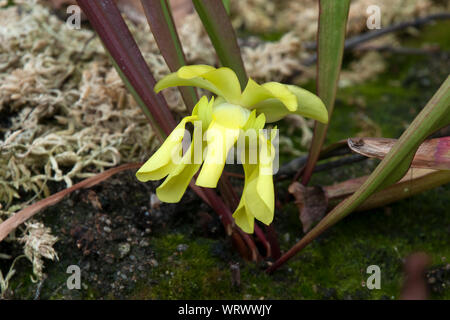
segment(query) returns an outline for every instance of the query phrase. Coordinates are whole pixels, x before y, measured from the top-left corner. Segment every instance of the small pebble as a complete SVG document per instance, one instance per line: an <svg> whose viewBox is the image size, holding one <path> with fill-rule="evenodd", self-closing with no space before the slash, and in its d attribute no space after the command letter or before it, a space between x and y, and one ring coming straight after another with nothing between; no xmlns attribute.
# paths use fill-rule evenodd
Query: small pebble
<svg viewBox="0 0 450 320"><path fill-rule="evenodd" d="M150 262L149 262L152 267L157 267L158 266L158 262L154 259L151 259Z"/></svg>
<svg viewBox="0 0 450 320"><path fill-rule="evenodd" d="M130 251L131 249L131 247L129 243L121 243L118 248L120 255L121 258L125 257Z"/></svg>
<svg viewBox="0 0 450 320"><path fill-rule="evenodd" d="M150 205L152 209L158 209L160 206L161 202L158 197L157 197L155 193L154 195L153 192L150 197Z"/></svg>
<svg viewBox="0 0 450 320"><path fill-rule="evenodd" d="M147 247L149 246L149 242L146 240L141 240L139 244L140 247Z"/></svg>

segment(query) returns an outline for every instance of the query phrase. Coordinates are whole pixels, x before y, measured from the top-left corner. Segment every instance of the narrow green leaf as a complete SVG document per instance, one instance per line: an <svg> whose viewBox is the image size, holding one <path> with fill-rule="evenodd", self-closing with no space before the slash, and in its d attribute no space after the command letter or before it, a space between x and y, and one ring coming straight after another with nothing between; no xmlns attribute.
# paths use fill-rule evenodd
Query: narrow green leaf
<svg viewBox="0 0 450 320"><path fill-rule="evenodd" d="M344 44L346 27L349 9L350 0L320 0L319 4L320 8L319 15L318 42L317 84L317 93L324 103L327 108L330 121L332 115L337 87L344 49ZM302 178L302 182L305 186L309 181L321 151L326 135L328 124L323 124L316 121L315 128L308 159Z"/></svg>
<svg viewBox="0 0 450 320"><path fill-rule="evenodd" d="M230 0L222 0L222 1L227 13L229 14L230 12Z"/></svg>
<svg viewBox="0 0 450 320"><path fill-rule="evenodd" d="M173 19L169 2L166 0L141 0L147 19L157 44L170 70L174 72L186 64L186 60ZM194 88L190 87L179 87L180 92L188 110L192 111L198 100L197 94Z"/></svg>
<svg viewBox="0 0 450 320"><path fill-rule="evenodd" d="M161 94L155 94L153 88L156 83L139 49L126 24L122 17L120 12L113 0L100 0L96 1L86 0L77 0L78 4L86 15L95 30L104 44L106 50L112 58L115 67L146 116L148 117L159 137L163 139L165 135L168 135L175 126L175 121L165 100Z"/></svg>
<svg viewBox="0 0 450 320"><path fill-rule="evenodd" d="M401 179L407 171L416 152L420 145L427 136L445 126L450 124L450 75L432 98L394 145L370 176L354 194L343 201L336 207L293 247L273 265L267 271L272 272L330 227L342 219L360 206L369 197L374 193L391 185Z"/></svg>
<svg viewBox="0 0 450 320"><path fill-rule="evenodd" d="M218 56L220 61L223 66L228 67L234 70L238 77L242 88L245 88L248 80L237 41L236 35L222 0L193 0L195 8L209 36Z"/></svg>

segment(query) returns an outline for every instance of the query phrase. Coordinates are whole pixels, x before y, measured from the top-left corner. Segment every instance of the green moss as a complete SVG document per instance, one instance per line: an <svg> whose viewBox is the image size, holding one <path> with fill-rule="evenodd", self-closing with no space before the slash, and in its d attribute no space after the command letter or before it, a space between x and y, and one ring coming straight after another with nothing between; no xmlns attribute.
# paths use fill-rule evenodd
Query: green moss
<svg viewBox="0 0 450 320"><path fill-rule="evenodd" d="M450 257L450 248L446 244L450 222L450 216L441 214L445 208L445 199L450 198L450 186L444 186L411 199L394 204L389 207L351 215L309 246L303 252L272 276L265 274L261 265L241 261L241 286L239 290L231 286L230 262L214 252L222 241L202 238L189 238L181 234L170 234L152 240L151 244L157 255L159 266L150 271L148 282L141 283L132 294L131 298L158 299L241 299L246 298L287 299L395 299L399 297L403 280L402 259L412 252L422 250L430 254L434 265L440 265ZM369 265L378 265L381 269L381 290L369 290L363 284L369 276L365 271ZM299 236L301 233L298 227L285 222L277 215L276 227L280 234L288 233ZM435 299L449 299L449 292L433 293ZM187 250L179 254L176 247L181 244L189 245ZM282 243L284 249L294 244L295 238ZM295 208L290 207L291 214L296 215Z"/></svg>
<svg viewBox="0 0 450 320"><path fill-rule="evenodd" d="M156 283L158 284L149 286L145 283L138 286L132 298L159 299L198 299L205 298L210 299L233 298L228 273L221 266L221 261L211 253L212 249L213 241L201 238L188 240L183 234L172 234L159 238L153 239L151 245L157 254L155 257L159 264L159 266L152 269L149 275L151 283ZM186 251L178 251L177 246L181 244L187 245Z"/></svg>

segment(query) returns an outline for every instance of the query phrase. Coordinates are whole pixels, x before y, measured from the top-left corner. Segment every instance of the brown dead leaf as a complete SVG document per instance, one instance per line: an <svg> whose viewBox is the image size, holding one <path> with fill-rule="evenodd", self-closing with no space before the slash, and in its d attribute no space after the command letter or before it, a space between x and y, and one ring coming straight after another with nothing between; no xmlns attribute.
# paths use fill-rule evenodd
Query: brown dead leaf
<svg viewBox="0 0 450 320"><path fill-rule="evenodd" d="M355 210L362 211L383 206L396 201L403 199L444 184L450 182L450 171L446 170L435 170L429 169L418 168L414 169L410 169L400 181L372 195L362 204ZM335 202L340 201L354 193L364 182L369 177L366 176L348 180L329 186L323 187L326 197L332 206Z"/></svg>
<svg viewBox="0 0 450 320"><path fill-rule="evenodd" d="M411 164L411 167L420 168L424 168L442 170L450 170L450 137L442 137L440 138L432 139L424 141L419 147ZM348 143L349 147L355 152L368 157L383 159L397 141L396 139L378 138L349 138Z"/></svg>
<svg viewBox="0 0 450 320"><path fill-rule="evenodd" d="M306 187L298 182L294 182L289 186L288 191L293 195L295 199L295 203L299 210L299 217L301 221L303 226L303 230L305 233L310 230L313 225L324 217L327 211L328 204L328 200L324 191L321 187L317 186L313 187Z"/></svg>

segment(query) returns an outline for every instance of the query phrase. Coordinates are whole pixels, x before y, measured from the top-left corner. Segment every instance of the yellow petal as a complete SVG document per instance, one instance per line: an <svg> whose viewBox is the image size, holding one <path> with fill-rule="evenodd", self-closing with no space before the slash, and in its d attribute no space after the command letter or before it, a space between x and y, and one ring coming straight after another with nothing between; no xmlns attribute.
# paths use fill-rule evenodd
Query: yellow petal
<svg viewBox="0 0 450 320"><path fill-rule="evenodd" d="M213 96L209 102L206 96L202 96L202 97L199 101L195 106L193 110L192 115L194 115L198 116L198 119L202 122L202 126L203 130L206 130L210 124L212 120L212 116L214 100L215 100Z"/></svg>
<svg viewBox="0 0 450 320"><path fill-rule="evenodd" d="M285 105L288 110L292 112L296 110L298 106L298 102L296 96L288 89L286 85L276 82L267 82L269 83L264 83L262 86L266 89L270 91L273 95Z"/></svg>
<svg viewBox="0 0 450 320"><path fill-rule="evenodd" d="M254 129L258 132L262 129L264 128L266 122L266 118L264 114L262 113L256 117L255 122L253 124L253 129Z"/></svg>
<svg viewBox="0 0 450 320"><path fill-rule="evenodd" d="M220 90L220 96L224 97L228 102L235 104L239 104L241 93L241 89L239 81L234 71L229 68L223 67L201 75L199 76L207 80Z"/></svg>
<svg viewBox="0 0 450 320"><path fill-rule="evenodd" d="M293 113L316 120L323 123L328 123L328 112L325 106L319 97L304 89L291 85L285 85L296 97L298 101L298 108L293 112L287 109L283 103L276 99L270 99L262 101L252 107L259 113L265 114L267 123L275 122L283 118L287 115Z"/></svg>
<svg viewBox="0 0 450 320"><path fill-rule="evenodd" d="M242 197L238 207L233 215L236 223L242 230L248 233L253 233L254 229L254 222L253 217L268 225L273 221L274 211L274 192L272 172L272 166L274 154L274 148L271 141L267 141L263 135L259 135L259 139L261 148L258 164L248 164L248 156L244 155L242 160L245 174L245 183Z"/></svg>
<svg viewBox="0 0 450 320"><path fill-rule="evenodd" d="M294 85L287 85L287 88L297 97L298 103L298 108L296 113L309 118L314 119L322 123L328 123L328 111L326 107L320 98L316 95L304 89Z"/></svg>
<svg viewBox="0 0 450 320"><path fill-rule="evenodd" d="M202 163L195 163L195 159L194 153L199 151L195 149L195 144L194 139L190 146L184 155L181 162L168 176L162 185L157 188L156 193L159 199L164 202L171 203L175 203L180 201L188 186L190 182L200 167ZM196 126L194 131L201 130L200 126ZM194 132L194 137L196 136Z"/></svg>
<svg viewBox="0 0 450 320"><path fill-rule="evenodd" d="M265 115L266 121L268 123L276 122L282 119L291 113L284 105L281 101L274 99L270 99L260 102L254 106L253 106L258 113Z"/></svg>
<svg viewBox="0 0 450 320"><path fill-rule="evenodd" d="M192 116L198 116L199 110L200 108L204 108L205 104L207 107L208 103L208 100L206 96L202 96L199 100L194 107L192 112Z"/></svg>
<svg viewBox="0 0 450 320"><path fill-rule="evenodd" d="M166 88L176 86L193 86L202 88L210 91L217 95L222 97L231 103L238 104L241 96L241 90L239 81L234 71L228 68L224 67L218 69L206 65L182 66L177 72L170 74L159 81L155 86L155 92L158 92Z"/></svg>
<svg viewBox="0 0 450 320"><path fill-rule="evenodd" d="M294 111L297 109L297 100L294 94L291 93L284 84L279 83L275 82L270 82L260 85L251 79L249 79L246 87L241 97L241 105L245 106L249 108L265 100L272 99L277 99L281 101L289 111Z"/></svg>
<svg viewBox="0 0 450 320"><path fill-rule="evenodd" d="M213 107L217 106L221 104L226 103L226 101L223 97L217 96L219 97L216 97L214 102Z"/></svg>
<svg viewBox="0 0 450 320"><path fill-rule="evenodd" d="M258 166L258 170L254 170L248 180L248 185L245 193L243 194L246 207L249 212L258 220L268 225L273 221L274 213L274 191L272 171L272 163L274 155L274 149L270 141L269 142L260 134L261 151Z"/></svg>
<svg viewBox="0 0 450 320"><path fill-rule="evenodd" d="M188 79L182 78L175 72L166 76L159 81L157 83L154 88L154 92L158 93L162 90L170 87L183 86L190 86L202 88L210 91L217 95L221 95L221 91L215 86L210 82L206 80L199 77Z"/></svg>
<svg viewBox="0 0 450 320"><path fill-rule="evenodd" d="M207 144L207 148L205 160L199 175L196 181L196 184L203 187L215 188L222 173L226 160L229 151L236 142L240 133L240 129L233 129L224 127L213 120L206 133Z"/></svg>
<svg viewBox="0 0 450 320"><path fill-rule="evenodd" d="M241 105L248 107L250 107L256 104L257 103L267 99L274 98L274 97L271 92L255 82L255 81L250 78L249 79L247 85L242 94L241 99Z"/></svg>
<svg viewBox="0 0 450 320"><path fill-rule="evenodd" d="M162 185L157 188L156 193L158 198L163 202L172 203L176 203L180 201L188 186L190 182L199 169L202 164L188 164L183 166L183 170L179 171L174 171L177 173L171 173L166 179Z"/></svg>
<svg viewBox="0 0 450 320"><path fill-rule="evenodd" d="M180 68L177 72L178 76L181 78L185 79L189 79L194 78L211 71L215 70L217 69L213 67L208 65L191 65L187 66L184 66Z"/></svg>
<svg viewBox="0 0 450 320"><path fill-rule="evenodd" d="M170 173L178 165L173 162L174 157L181 157L182 149L182 145L181 143L184 136L186 123L194 121L198 118L195 116L190 116L183 119L172 132L160 147L141 168L137 171L136 175L137 179L143 182L151 180L157 180L161 179Z"/></svg>
<svg viewBox="0 0 450 320"><path fill-rule="evenodd" d="M248 185L253 172L255 172L258 168L258 166L254 164L248 164L243 157L242 161L244 170L245 177L245 181L243 190L243 194L239 203L238 207L233 214L233 218L235 219L235 223L246 233L254 233L254 216L248 212L245 200L245 195L248 189ZM245 157L245 155L242 156Z"/></svg>
<svg viewBox="0 0 450 320"><path fill-rule="evenodd" d="M228 103L224 103L215 107L214 107L212 116L214 121L224 127L231 128L242 128L246 123L251 113L249 110L240 106Z"/></svg>
<svg viewBox="0 0 450 320"><path fill-rule="evenodd" d="M258 220L268 225L273 221L274 213L274 201L273 180L272 176L267 175L259 176L259 174L257 178L252 178L252 181L249 182L248 191L244 195L245 202L247 210Z"/></svg>
<svg viewBox="0 0 450 320"><path fill-rule="evenodd" d="M241 199L241 201L238 207L233 214L233 217L237 226L238 226L245 232L251 234L254 232L254 219L255 219L252 215L247 212L246 207L244 203L244 200Z"/></svg>
<svg viewBox="0 0 450 320"><path fill-rule="evenodd" d="M245 132L245 131L250 129L253 128L254 122L255 124L256 116L256 110L252 110L250 114L247 120L247 121L243 127L243 131Z"/></svg>

